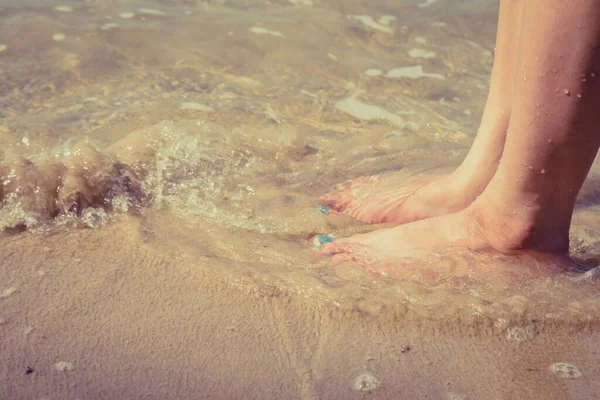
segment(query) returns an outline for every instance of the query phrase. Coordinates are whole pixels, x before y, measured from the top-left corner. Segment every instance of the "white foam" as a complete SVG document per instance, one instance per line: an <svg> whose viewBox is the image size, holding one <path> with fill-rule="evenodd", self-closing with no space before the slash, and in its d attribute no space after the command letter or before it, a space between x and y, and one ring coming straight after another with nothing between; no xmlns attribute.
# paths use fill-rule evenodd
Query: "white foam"
<svg viewBox="0 0 600 400"><path fill-rule="evenodd" d="M145 8L140 8L138 11L143 14L159 16L163 16L167 14L166 13L162 11L157 9Z"/></svg>
<svg viewBox="0 0 600 400"><path fill-rule="evenodd" d="M202 111L206 112L213 111L213 108L200 103L190 102L185 102L181 104L180 109L183 110L191 110Z"/></svg>
<svg viewBox="0 0 600 400"><path fill-rule="evenodd" d="M135 17L135 13L131 12L122 12L118 14L120 18L127 19L131 19Z"/></svg>
<svg viewBox="0 0 600 400"><path fill-rule="evenodd" d="M389 78L406 78L415 79L423 77L427 77L441 80L445 80L445 77L443 75L435 73L427 73L423 72L423 67L420 65L416 65L418 66L403 67L390 70L385 76Z"/></svg>
<svg viewBox="0 0 600 400"><path fill-rule="evenodd" d="M439 1L440 0L425 0L424 3L419 4L418 7L424 8L422 7L428 7L435 3Z"/></svg>
<svg viewBox="0 0 600 400"><path fill-rule="evenodd" d="M99 28L102 30L109 30L120 27L118 23L109 22L104 24Z"/></svg>
<svg viewBox="0 0 600 400"><path fill-rule="evenodd" d="M383 71L379 69L374 69L374 68L372 69L368 69L364 71L364 75L372 77L376 77L382 75L383 73Z"/></svg>
<svg viewBox="0 0 600 400"><path fill-rule="evenodd" d="M333 54L332 53L328 53L328 57L333 60L336 61L337 61L337 57Z"/></svg>
<svg viewBox="0 0 600 400"><path fill-rule="evenodd" d="M422 58L426 59L435 58L436 55L435 52L421 49L414 48L410 50L409 49L408 55L412 58Z"/></svg>
<svg viewBox="0 0 600 400"><path fill-rule="evenodd" d="M10 296L18 290L16 287L8 287L0 293L0 299L8 298Z"/></svg>
<svg viewBox="0 0 600 400"><path fill-rule="evenodd" d="M6 50L7 50L8 46L7 48L7 45L3 44L0 44L0 52L2 52Z"/></svg>
<svg viewBox="0 0 600 400"><path fill-rule="evenodd" d="M313 1L311 0L289 0L289 2L296 5L309 6L313 6Z"/></svg>
<svg viewBox="0 0 600 400"><path fill-rule="evenodd" d="M431 23L432 28L433 27L447 27L447 23L439 21L435 21Z"/></svg>
<svg viewBox="0 0 600 400"><path fill-rule="evenodd" d="M56 11L68 13L73 11L73 8L69 6L65 5L57 5L59 6L55 6L54 9Z"/></svg>
<svg viewBox="0 0 600 400"><path fill-rule="evenodd" d="M397 126L403 126L404 122L403 118L384 109L377 106L364 103L361 102L354 97L350 97L337 102L335 105L337 109L350 115L358 119L365 120L385 120Z"/></svg>
<svg viewBox="0 0 600 400"><path fill-rule="evenodd" d="M427 42L426 38L422 37L414 37L414 40L418 43L423 44Z"/></svg>
<svg viewBox="0 0 600 400"><path fill-rule="evenodd" d="M250 32L257 34L265 34L277 37L284 38L285 38L284 34L278 31L269 30L261 26L255 26L251 28L250 27Z"/></svg>
<svg viewBox="0 0 600 400"><path fill-rule="evenodd" d="M393 30L389 27L381 24L375 21L372 16L366 15L349 15L346 17L350 20L355 20L359 21L366 26L379 31L392 34Z"/></svg>
<svg viewBox="0 0 600 400"><path fill-rule="evenodd" d="M60 33L55 33L54 35L53 33L52 39L55 41L64 41L66 37L64 34Z"/></svg>
<svg viewBox="0 0 600 400"><path fill-rule="evenodd" d="M391 22L396 20L396 17L391 15L384 15L379 19L378 23L382 25L389 25Z"/></svg>

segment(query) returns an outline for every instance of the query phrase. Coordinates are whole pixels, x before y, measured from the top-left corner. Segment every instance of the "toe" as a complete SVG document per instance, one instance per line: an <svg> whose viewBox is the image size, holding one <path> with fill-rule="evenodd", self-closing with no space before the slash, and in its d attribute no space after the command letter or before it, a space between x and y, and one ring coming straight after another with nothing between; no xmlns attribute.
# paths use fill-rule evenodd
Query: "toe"
<svg viewBox="0 0 600 400"><path fill-rule="evenodd" d="M345 254L350 254L354 253L355 249L354 248L355 246L351 243L335 240L335 241L323 244L321 249L321 253L326 255Z"/></svg>
<svg viewBox="0 0 600 400"><path fill-rule="evenodd" d="M345 203L344 198L340 193L336 192L332 192L324 195L319 198L319 202L321 205L332 209L338 211L342 208L344 203Z"/></svg>
<svg viewBox="0 0 600 400"><path fill-rule="evenodd" d="M339 254L335 254L332 256L330 264L334 266L347 262L352 262L353 260L351 255L343 253L337 253Z"/></svg>
<svg viewBox="0 0 600 400"><path fill-rule="evenodd" d="M375 175L371 176L363 176L359 177L353 181L354 183L365 184L371 184L379 180L379 176Z"/></svg>
<svg viewBox="0 0 600 400"><path fill-rule="evenodd" d="M333 238L329 236L325 235L316 235L312 240L312 244L315 248L317 251L322 252L324 251L324 245L326 245L332 242L333 242Z"/></svg>
<svg viewBox="0 0 600 400"><path fill-rule="evenodd" d="M318 211L322 213L322 214L329 215L329 207L320 204L314 207L317 211Z"/></svg>
<svg viewBox="0 0 600 400"><path fill-rule="evenodd" d="M371 185L379 180L379 176L362 176L352 180L350 180L334 186L332 191L320 197L319 202L324 206L328 207L337 212L345 212L348 207L353 205L356 206L357 198L357 194L364 193L364 187L370 185Z"/></svg>
<svg viewBox="0 0 600 400"><path fill-rule="evenodd" d="M356 200L348 193L342 193L338 195L330 197L327 201L321 201L321 205L322 204L331 209L338 212L345 212L349 206L351 206Z"/></svg>

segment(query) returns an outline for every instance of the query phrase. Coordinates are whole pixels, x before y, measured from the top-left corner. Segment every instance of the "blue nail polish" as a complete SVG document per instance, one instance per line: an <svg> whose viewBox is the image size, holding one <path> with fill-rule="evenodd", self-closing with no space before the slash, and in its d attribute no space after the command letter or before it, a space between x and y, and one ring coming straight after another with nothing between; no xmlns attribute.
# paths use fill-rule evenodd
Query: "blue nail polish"
<svg viewBox="0 0 600 400"><path fill-rule="evenodd" d="M329 215L329 211L328 208L322 205L318 205L314 207L319 211L324 214Z"/></svg>
<svg viewBox="0 0 600 400"><path fill-rule="evenodd" d="M330 237L325 235L319 235L316 237L320 244L322 244L329 243L333 241L333 238Z"/></svg>
<svg viewBox="0 0 600 400"><path fill-rule="evenodd" d="M321 251L323 248L323 246L319 245L320 246L316 246L315 248L317 251Z"/></svg>

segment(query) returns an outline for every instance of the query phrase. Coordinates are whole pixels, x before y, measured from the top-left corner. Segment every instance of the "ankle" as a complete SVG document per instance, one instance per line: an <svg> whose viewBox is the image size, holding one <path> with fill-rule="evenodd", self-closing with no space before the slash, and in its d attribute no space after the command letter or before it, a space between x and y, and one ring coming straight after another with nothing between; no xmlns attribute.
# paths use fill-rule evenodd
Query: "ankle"
<svg viewBox="0 0 600 400"><path fill-rule="evenodd" d="M566 222L561 222L559 218L551 212L533 203L517 202L508 202L501 196L497 196L493 200L488 196L482 195L469 207L468 212L472 214L470 219L474 222L473 228L482 235L493 249L502 253L508 253L523 250L530 250L544 253L561 254L568 252L569 240L568 236L570 219Z"/></svg>

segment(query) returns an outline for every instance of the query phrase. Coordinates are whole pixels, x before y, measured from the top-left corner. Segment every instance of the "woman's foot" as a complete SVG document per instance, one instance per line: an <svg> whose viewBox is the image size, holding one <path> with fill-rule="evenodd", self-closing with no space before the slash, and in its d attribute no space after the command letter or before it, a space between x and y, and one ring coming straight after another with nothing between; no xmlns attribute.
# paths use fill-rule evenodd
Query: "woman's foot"
<svg viewBox="0 0 600 400"><path fill-rule="evenodd" d="M494 201L494 197L487 196L485 201L477 201L467 208L455 213L346 238L336 239L319 247L322 254L333 256L334 264L349 261L360 264L373 271L402 280L411 280L431 284L437 284L444 280L467 276L496 273L497 266L489 265L500 261L525 276L539 276L563 271L577 266L568 256L568 226L557 225L551 220L540 219L535 208L524 205L515 205L508 214L505 205ZM440 258L452 258L453 262L440 262Z"/></svg>
<svg viewBox="0 0 600 400"><path fill-rule="evenodd" d="M411 179L405 179L401 174L379 175L368 177L360 177L352 181L342 184L335 190L319 198L322 204L338 212L348 215L357 220L371 224L386 223L397 223L401 224L448 214L459 211L469 206L484 189L491 178L489 171L479 177L467 178L456 172L445 175L431 176L422 176Z"/></svg>
<svg viewBox="0 0 600 400"><path fill-rule="evenodd" d="M440 216L459 211L469 206L486 187L494 175L503 152L512 107L516 67L518 63L523 1L500 3L498 31L496 42L494 64L490 84L490 90L477 136L470 151L462 165L452 174L409 181L395 180L387 176L364 178L360 178L322 197L321 202L335 210L367 223L405 223Z"/></svg>

